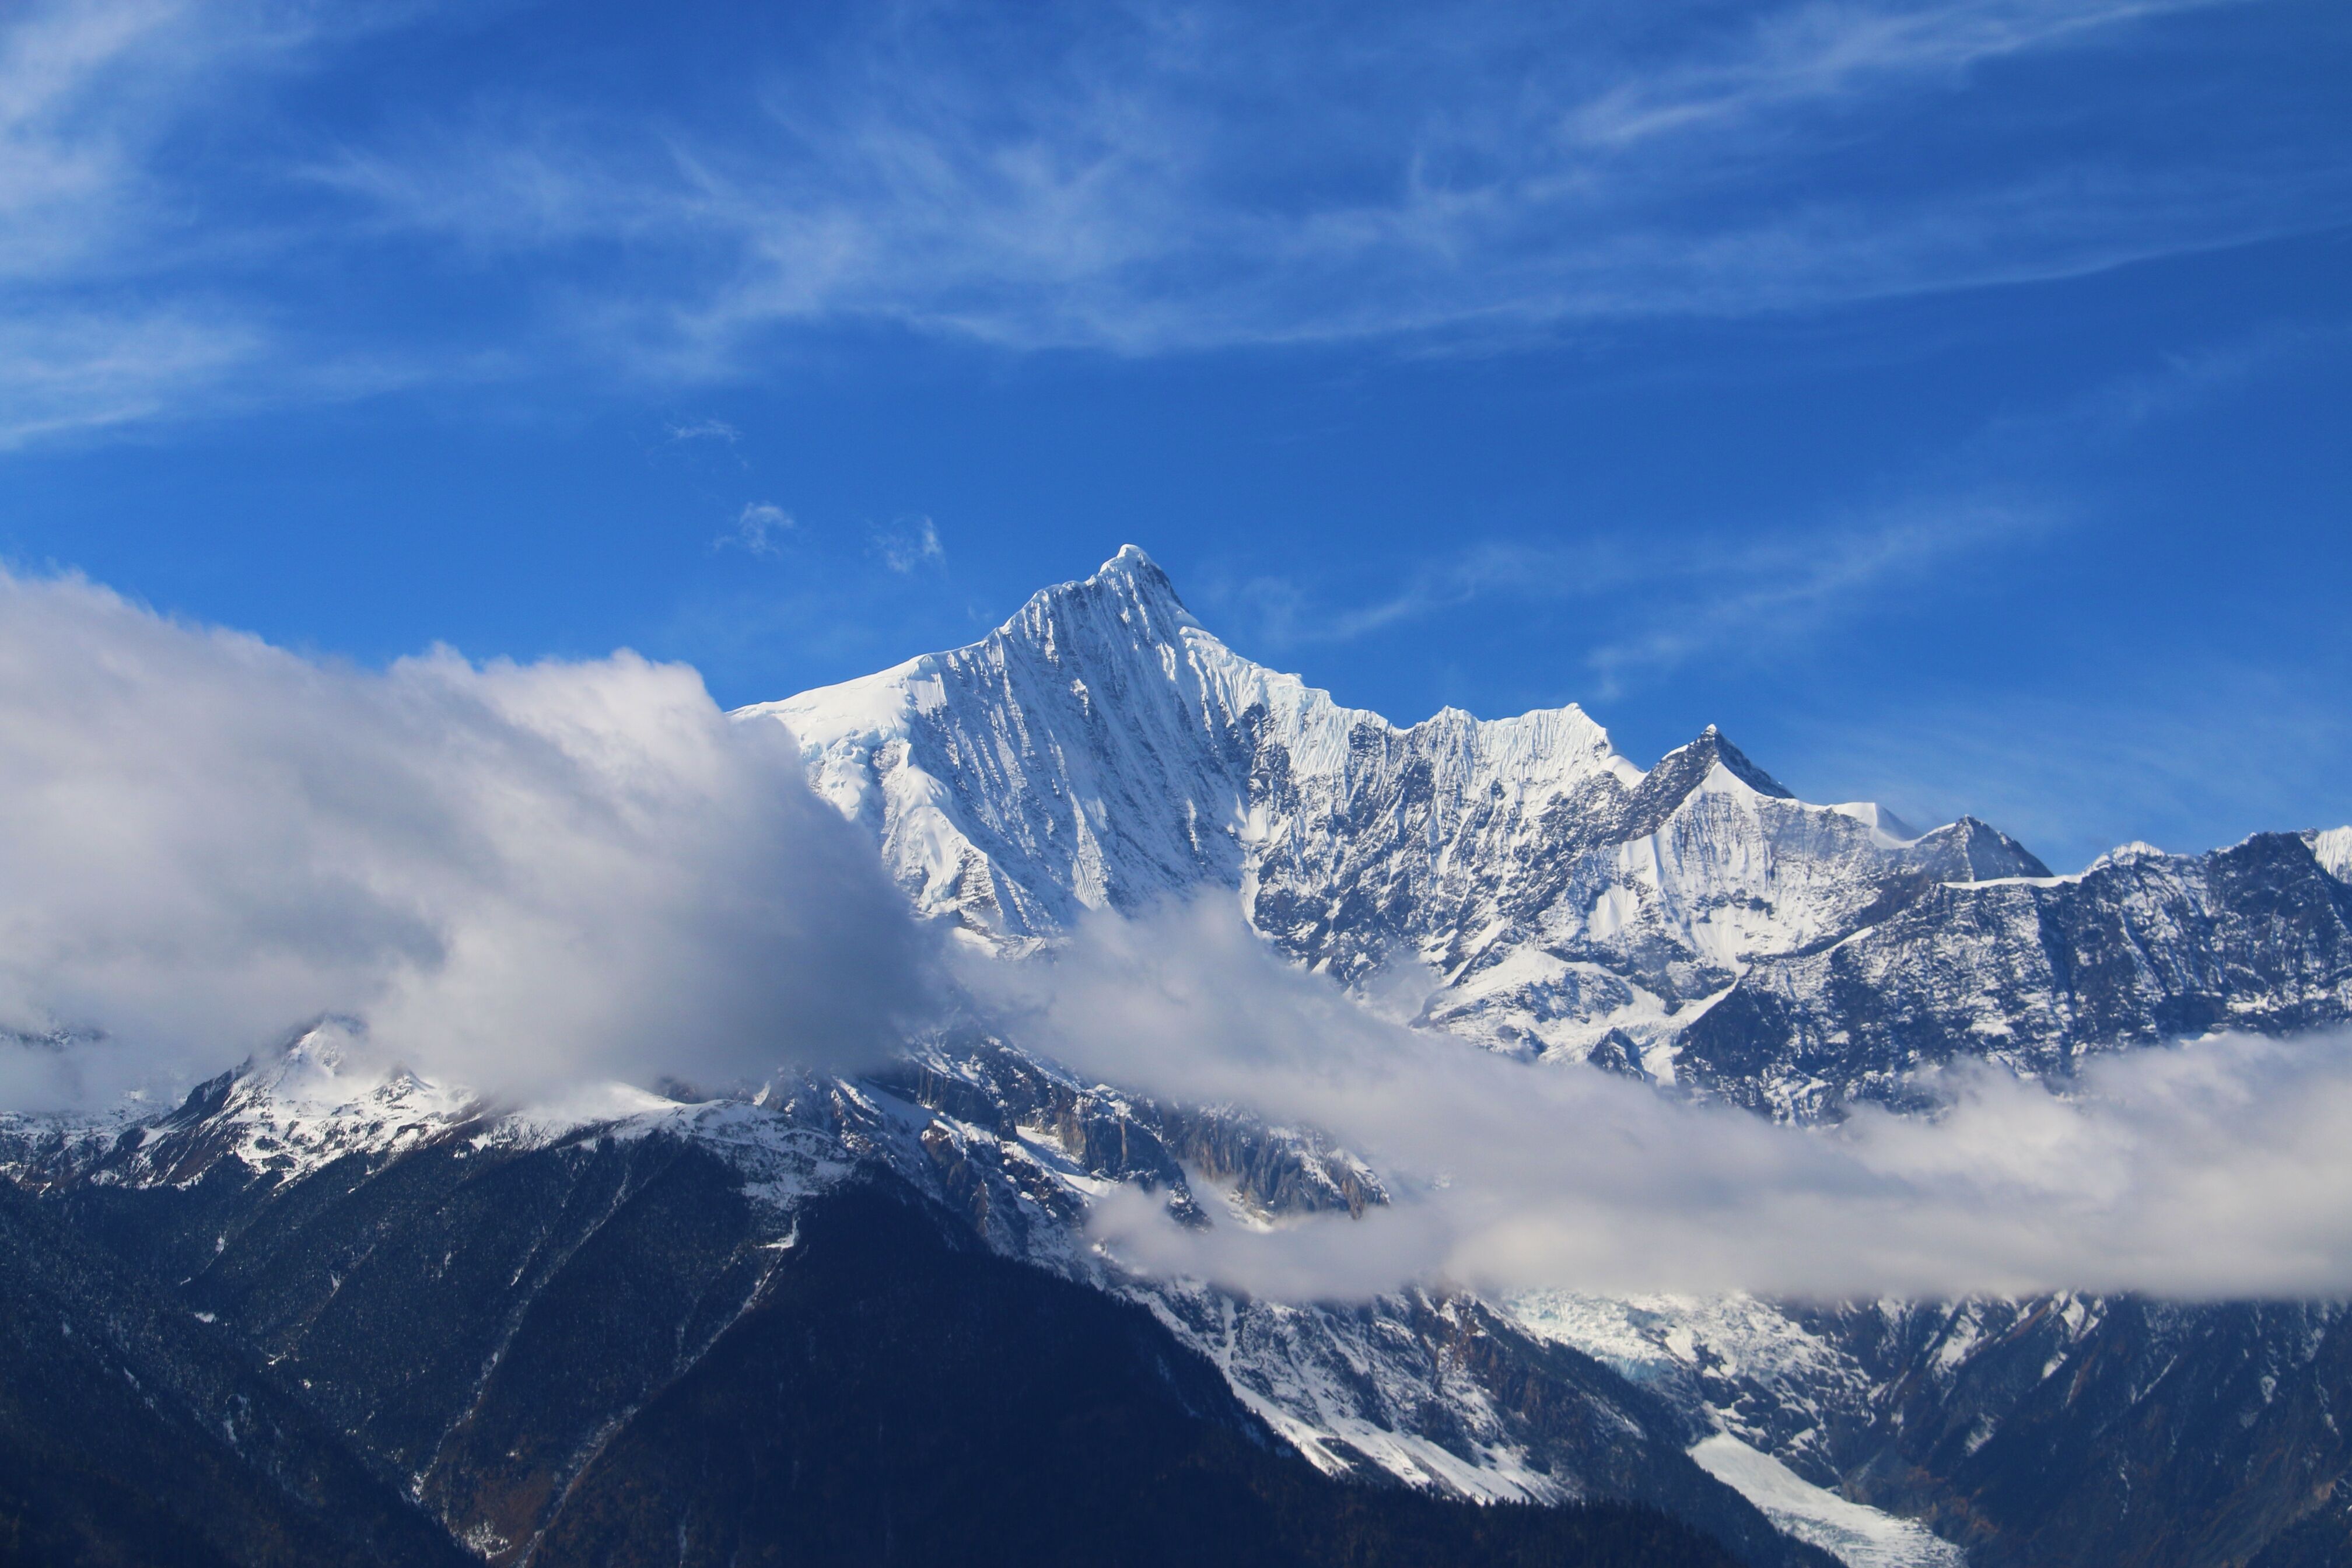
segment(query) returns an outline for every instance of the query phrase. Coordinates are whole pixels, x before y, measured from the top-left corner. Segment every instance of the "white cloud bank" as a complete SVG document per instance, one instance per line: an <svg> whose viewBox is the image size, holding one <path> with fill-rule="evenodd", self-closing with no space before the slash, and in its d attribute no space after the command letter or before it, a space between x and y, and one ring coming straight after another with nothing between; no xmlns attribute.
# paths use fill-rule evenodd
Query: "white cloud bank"
<svg viewBox="0 0 2352 1568"><path fill-rule="evenodd" d="M247 636L162 617L86 581L0 575L0 1105L33 1107L109 1094L137 1079L215 1071L322 1013L357 1016L389 1057L479 1088L521 1091L573 1076L746 1078L791 1061L832 1067L861 1061L901 1037L897 1010L925 993L920 940L866 842L807 790L789 750L726 721L692 669L621 653L594 662L474 665L444 649L374 672L303 658Z"/></svg>
<svg viewBox="0 0 2352 1568"><path fill-rule="evenodd" d="M1283 1298L1364 1296L1416 1279L1444 1277L1495 1292L1556 1287L1603 1292L1737 1289L1811 1298L2137 1289L2175 1297L2327 1296L2352 1290L2352 1042L2331 1037L2284 1042L2239 1037L2124 1054L2095 1063L2065 1098L1985 1071L1950 1074L1947 1113L1930 1122L1865 1110L1832 1132L1775 1127L1739 1110L1685 1105L1607 1074L1521 1064L1383 1022L1321 980L1277 963L1228 910L1204 904L1130 922L1102 917L1051 967L973 978L1042 1045L1083 1071L1170 1100L1241 1104L1277 1121L1318 1125L1384 1173L1400 1196L1390 1213L1318 1218L1265 1232L1228 1223L1188 1231L1139 1196L1104 1205L1097 1232L1133 1263Z"/></svg>

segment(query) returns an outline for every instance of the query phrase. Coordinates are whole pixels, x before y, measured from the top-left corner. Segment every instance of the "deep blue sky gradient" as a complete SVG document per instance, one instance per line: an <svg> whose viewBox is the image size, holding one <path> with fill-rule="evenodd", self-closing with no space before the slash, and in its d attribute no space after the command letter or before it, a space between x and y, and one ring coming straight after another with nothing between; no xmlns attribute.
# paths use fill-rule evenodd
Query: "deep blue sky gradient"
<svg viewBox="0 0 2352 1568"><path fill-rule="evenodd" d="M1139 542L1238 648L1406 722L1450 702L1486 716L1577 700L1643 763L1714 721L1810 799L1876 798L1927 820L1974 809L2069 868L2122 838L2199 849L2257 829L2352 820L2352 10L2328 3L1685 5L1381 7L537 5L342 7L96 0L0 16L0 553L19 571L77 570L171 611L371 663L445 641L477 658L642 652L696 663L723 703L769 699L972 638L1029 593Z"/></svg>

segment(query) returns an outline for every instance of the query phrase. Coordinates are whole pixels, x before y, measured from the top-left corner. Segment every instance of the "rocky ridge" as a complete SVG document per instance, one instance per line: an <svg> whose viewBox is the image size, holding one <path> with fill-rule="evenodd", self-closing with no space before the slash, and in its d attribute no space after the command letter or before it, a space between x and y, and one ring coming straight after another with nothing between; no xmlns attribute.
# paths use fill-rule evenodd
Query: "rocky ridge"
<svg viewBox="0 0 2352 1568"><path fill-rule="evenodd" d="M1978 1564L2224 1563L2333 1528L2316 1509L2347 1468L2322 1436L2346 1387L2332 1309L2178 1308L2121 1300L1875 1304L1831 1310L1741 1299L1492 1302L1425 1289L1350 1307L1275 1302L1123 1273L1087 1237L1089 1206L1121 1185L1150 1191L1185 1223L1250 1223L1385 1202L1379 1174L1309 1134L1083 1082L981 1031L917 1042L900 1068L867 1078L780 1080L747 1100L673 1100L632 1091L517 1114L404 1074L360 1070L329 1024L155 1118L0 1126L7 1173L264 1345L478 1557L520 1562L550 1530L606 1444L772 1298L803 1218L865 1181L889 1182L974 1245L1140 1309L1178 1352L1213 1367L1241 1409L1327 1476L1494 1500L1633 1499L1696 1523L1749 1563L1814 1562L1770 1521L1862 1563L1943 1568L1951 1547L1864 1503L1927 1521ZM1832 1117L1858 1099L1906 1105L1917 1068L1967 1056L2059 1078L2087 1055L2225 1025L2284 1032L2347 1016L2352 831L2263 836L2207 857L2129 849L2068 878L1971 818L1920 834L1868 805L1807 805L1713 729L1643 771L1575 708L1488 722L1452 711L1402 729L1241 658L1195 623L1156 565L1129 549L1089 579L1046 590L980 644L737 716L790 726L816 787L874 837L915 905L989 952L1025 953L1097 908L1134 911L1165 897L1227 896L1283 953L1361 989L1425 974L1422 1026L1572 1071L1580 1061L1800 1121ZM383 1326L463 1286L466 1325L425 1371L382 1355ZM637 1351L551 1405L566 1338L599 1322ZM2243 1435L2221 1445L2181 1441L2200 1422ZM577 1316L619 1281L627 1310Z"/></svg>
<svg viewBox="0 0 2352 1568"><path fill-rule="evenodd" d="M1160 896L1233 896L1258 932L1296 960L1362 987L1403 963L1435 975L1419 1022L1510 1053L1584 1061L1800 1122L1834 1117L1858 1099L1916 1107L1919 1069L1975 1058L2057 1083L2090 1055L2230 1027L2285 1034L2352 1017L2352 829L2264 836L2203 856L2126 847L2074 876L2056 876L2015 840L1972 818L1919 834L1870 805L1805 805L1714 729L1642 771L1574 707L1489 722L1452 711L1402 729L1241 658L1192 620L1159 569L1130 548L1089 579L1045 590L980 644L738 715L791 726L818 787L872 831L917 905L1000 947L1048 940L1087 908L1136 909ZM1986 1562L2105 1562L2124 1526L2100 1510L2063 1551L1997 1477L2049 1473L2049 1433L2105 1456L2174 1382L2256 1354L2281 1368L2228 1415L2241 1432L2271 1431L2281 1386L2326 1403L2324 1335L2294 1352L2242 1346L2247 1321L2222 1310L2061 1299L1817 1310L1755 1300L1591 1304L1567 1314L1517 1303L1525 1326L1601 1358L1704 1431L1740 1440L1806 1481L1929 1519ZM2087 1364L2131 1366L2121 1407L2092 1417L2068 1395ZM2213 1491L2193 1448L2140 1456L2150 1484ZM2269 1530L2309 1507L2304 1480L2246 1493ZM2205 1361L2177 1367L2147 1323L2189 1324ZM2149 1561L2226 1561L2189 1546ZM1960 1427L1941 1447L1916 1436Z"/></svg>
<svg viewBox="0 0 2352 1568"><path fill-rule="evenodd" d="M1636 1501L1692 1523L1750 1565L1820 1568L1752 1506L1687 1458L1689 1420L1581 1352L1530 1333L1475 1298L1419 1290L1347 1307L1254 1300L1199 1284L1130 1276L1086 1238L1089 1204L1122 1184L1140 1187L1194 1221L1383 1203L1377 1177L1340 1152L1228 1113L1166 1109L1060 1074L984 1036L929 1042L893 1071L865 1079L782 1078L746 1100L582 1103L509 1111L350 1059L331 1025L198 1089L168 1115L103 1129L20 1120L0 1127L0 1166L71 1216L75 1229L179 1282L192 1307L232 1326L480 1558L498 1564L535 1559L608 1436L684 1382L780 1288L804 1222L876 1182L925 1209L955 1237L1148 1313L1170 1354L1194 1356L1249 1418L1331 1479L1505 1502Z"/></svg>
<svg viewBox="0 0 2352 1568"><path fill-rule="evenodd" d="M2230 1027L2284 1032L2352 1018L2352 830L2264 836L2204 857L2126 847L2078 875L2059 877L2008 835L1970 817L1919 834L1874 805L1803 804L1713 727L1643 771L1575 706L1485 721L1453 710L1405 729L1239 657L1195 621L1161 570L1130 545L1087 579L1045 589L981 642L851 682L739 710L738 721L789 726L818 790L872 833L918 908L1009 951L1052 937L1092 908L1132 912L1160 898L1230 894L1256 931L1296 961L1360 988L1405 968L1427 977L1420 1022L1514 1054L1595 1062L1799 1121L1834 1115L1854 1098L1902 1103L1916 1069L1969 1056L2048 1077L2102 1049Z"/></svg>
<svg viewBox="0 0 2352 1568"><path fill-rule="evenodd" d="M1240 657L1196 622L1159 567L1129 545L1089 578L1045 590L982 641L845 684L738 710L737 721L787 725L818 791L870 831L917 907L1001 948L1053 937L1090 908L1133 911L1159 899L1230 890L1255 928L1296 961L1357 986L1402 963L1419 964L1432 979L1423 1021L1514 1054L1617 1060L1673 1083L1675 1037L1760 957L1817 949L1879 921L1947 882L2049 874L2021 845L1972 819L1918 835L1874 805L1802 804L1713 728L1644 771L1615 752L1602 729L1574 705L1491 721L1450 710L1406 729Z"/></svg>

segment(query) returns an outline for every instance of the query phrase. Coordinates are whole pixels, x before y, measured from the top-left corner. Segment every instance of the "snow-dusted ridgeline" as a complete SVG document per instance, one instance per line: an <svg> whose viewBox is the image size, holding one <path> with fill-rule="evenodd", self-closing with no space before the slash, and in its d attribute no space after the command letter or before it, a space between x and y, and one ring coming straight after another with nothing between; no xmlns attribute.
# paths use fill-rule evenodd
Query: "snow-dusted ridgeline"
<svg viewBox="0 0 2352 1568"><path fill-rule="evenodd" d="M1918 836L1874 805L1802 804L1712 728L1645 771L1615 752L1603 730L1575 705L1486 721L1451 709L1406 729L1238 656L1192 618L1159 567L1129 545L1087 579L1044 589L987 638L872 676L738 711L738 721L789 726L817 789L871 832L918 907L997 944L1052 937L1086 909L1133 910L1165 896L1228 889L1257 930L1299 961L1356 984L1405 953L1430 972L1426 1022L1517 1054L1605 1059L1672 1080L1672 1037L1759 955L1790 952L1844 934L1905 887L2047 871L2015 843L1971 820Z"/></svg>
<svg viewBox="0 0 2352 1568"><path fill-rule="evenodd" d="M2039 1074L2063 1073L2086 1052L2226 1025L2287 1029L2352 1017L2352 829L2263 837L2209 856L2172 856L2133 844L2072 876L2056 876L2014 840L1971 818L1918 834L1873 805L1802 804L1712 729L1643 771L1575 707L1485 722L1451 710L1408 730L1242 658L1196 623L1157 567L1130 547L1088 579L1047 589L979 644L738 715L790 726L818 788L870 829L919 907L1001 947L1049 939L1082 910L1217 889L1295 960L1359 984L1402 952L1433 977L1422 1022L1516 1054L1592 1061L1801 1121L1833 1113L1856 1095L1902 1103L1914 1069L1965 1054ZM2132 1360L2145 1339L2071 1299L1811 1312L1767 1301L1517 1304L1528 1327L1615 1365L1684 1412L1726 1479L1856 1562L1949 1561L1923 1531L1802 1489L1842 1485L1961 1413L1960 1456L2003 1454L2005 1422L2085 1357ZM1298 1397L1283 1428L1314 1452L1357 1417ZM1258 1348L1227 1372L1289 1387ZM1941 1507L1932 1489L1891 1496L1906 1508ZM1505 1486L1517 1467L1494 1451L1483 1462ZM1401 1475L1417 1468L1369 1443Z"/></svg>

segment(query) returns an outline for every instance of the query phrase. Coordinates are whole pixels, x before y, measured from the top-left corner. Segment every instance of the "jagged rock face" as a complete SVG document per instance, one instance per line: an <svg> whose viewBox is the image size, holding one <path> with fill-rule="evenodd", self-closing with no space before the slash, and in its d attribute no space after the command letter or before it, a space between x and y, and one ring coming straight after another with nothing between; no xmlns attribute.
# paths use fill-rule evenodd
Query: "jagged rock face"
<svg viewBox="0 0 2352 1568"><path fill-rule="evenodd" d="M1747 1562L1817 1561L1686 1458L1693 1421L1571 1348L1546 1342L1472 1297L1416 1290L1352 1305L1256 1300L1192 1281L1147 1279L1108 1269L1070 1239L1084 1210L1074 1191L1108 1179L1136 1181L1160 1194L1179 1217L1224 1205L1249 1217L1364 1207L1388 1201L1373 1172L1303 1133L1274 1131L1231 1113L1165 1108L1070 1082L994 1040L940 1049L866 1089L868 1106L893 1089L931 1113L915 1137L887 1132L887 1120L864 1122L859 1140L960 1212L996 1250L1026 1257L1137 1302L1222 1372L1241 1401L1328 1475L1379 1483L1392 1481L1496 1501L1639 1500L1700 1525Z"/></svg>
<svg viewBox="0 0 2352 1568"><path fill-rule="evenodd" d="M1358 984L1400 957L1428 965L1435 982L1425 1021L1515 1052L1583 1058L1604 1040L1631 1065L1672 1079L1671 1037L1752 959L1832 941L1948 880L2047 873L2020 845L1971 820L1918 837L1872 807L1804 805L1711 729L1645 773L1613 751L1604 731L1575 706L1484 722L1452 709L1405 730L1237 656L1195 622L1159 568L1130 546L1090 579L1044 591L987 639L866 679L740 711L740 721L789 725L818 789L871 830L918 906L1003 942L1052 936L1089 909L1135 910L1158 898L1230 889L1255 927L1298 961Z"/></svg>
<svg viewBox="0 0 2352 1568"><path fill-rule="evenodd" d="M2161 1568L2246 1562L2341 1487L2352 1457L2335 1414L2352 1394L2352 1342L2340 1304L2233 1304L2189 1307L2126 1298L2089 1303L2041 1302L1979 1310L1992 1319L1958 1357L1914 1359L1889 1388L1867 1426L1850 1434L1852 1487L1862 1495L1931 1518L1969 1548L1977 1568L2024 1568L2042 1563L2140 1563Z"/></svg>
<svg viewBox="0 0 2352 1568"><path fill-rule="evenodd" d="M287 1181L226 1154L184 1186L68 1184L56 1196L80 1226L179 1280L187 1308L230 1325L302 1390L307 1403L386 1472L406 1478L415 1497L479 1557L512 1562L541 1528L602 1427L690 1364L751 1301L779 1256L760 1247L772 1234L735 1173L703 1146L676 1138L571 1136L537 1149L478 1145L465 1121L443 1121L406 1150L352 1153Z"/></svg>
<svg viewBox="0 0 2352 1568"><path fill-rule="evenodd" d="M2352 830L2261 837L2209 856L2169 856L2131 846L2075 877L2057 878L2020 844L1972 818L1919 836L1871 807L1806 805L1712 730L1644 773L1575 708L1485 723L1452 710L1404 730L1238 658L1195 623L1155 566L1130 550L1087 581L1047 590L981 644L741 715L792 725L818 785L870 826L919 906L1002 940L1049 938L1088 908L1134 909L1163 895L1226 889L1260 932L1297 960L1355 983L1407 956L1439 974L1420 1021L1516 1052L1581 1058L1801 1121L1833 1117L1858 1098L1909 1105L1916 1069L1969 1057L2061 1079L2091 1052L2231 1027L2285 1032L2352 1017ZM1536 1326L1630 1373L1696 1433L1722 1427L1814 1481L1931 1520L1985 1563L2238 1563L2264 1542L2333 1541L2314 1503L2344 1470L2282 1411L2326 1406L2326 1356L2260 1311L2049 1299L1822 1310L1748 1300L1591 1303L1566 1326L1523 1304ZM1297 1393L1332 1347L1424 1342L1399 1307L1371 1341L1325 1317L1304 1349L1270 1319L1220 1336L1198 1312L1187 1329L1276 1419L1326 1400ZM1328 1456L1381 1431L1445 1435L1489 1473L1523 1467L1528 1447L1496 1442L1492 1394L1417 1404L1381 1394L1378 1373L1293 1438ZM2250 1436L2220 1457L2184 1440L2180 1401ZM1436 1474L1444 1466L1409 1443L1381 1457L1396 1474ZM2135 1515L2097 1478L2114 1471L2139 1487ZM2281 1363L2251 1398L2231 1369ZM2241 1523L2216 1534L2194 1521L2236 1508Z"/></svg>
<svg viewBox="0 0 2352 1568"><path fill-rule="evenodd" d="M2074 879L2013 879L1985 885L1937 884L1907 907L1828 951L1758 958L1728 994L1681 1036L1681 1063L1691 1080L1735 1100L1787 1114L1813 1114L1847 1097L1900 1100L1906 1079L1921 1067L1974 1056L2040 1077L2065 1077L2086 1052L2232 1028L2285 1034L2352 1017L2352 889L2320 865L2310 836L2267 834L2203 857L2117 854Z"/></svg>
<svg viewBox="0 0 2352 1568"><path fill-rule="evenodd" d="M2119 1562L2164 1568L2333 1562L2347 1531L2341 1499L2352 1459L2336 1415L2352 1397L2352 1323L2342 1302L2187 1304L2061 1295L2027 1300L1805 1307L1741 1297L1610 1300L1552 1294L1513 1303L1521 1321L1588 1349L1664 1403L1780 1458L1806 1479L1898 1514L1924 1521L1966 1549L1971 1568L2098 1568Z"/></svg>
<svg viewBox="0 0 2352 1568"><path fill-rule="evenodd" d="M1623 1508L1569 1511L1479 1509L1401 1489L1338 1486L1285 1451L1235 1400L1213 1364L1180 1351L1147 1311L992 1256L890 1187L852 1186L809 1205L771 1286L695 1366L633 1411L586 1460L532 1560L548 1564L944 1562L1011 1564L1231 1563L1240 1568L1404 1565L1433 1562L1588 1562L1727 1568L1730 1556L1687 1528Z"/></svg>
<svg viewBox="0 0 2352 1568"><path fill-rule="evenodd" d="M785 1079L752 1103L669 1104L580 1125L487 1113L459 1098L387 1118L418 1086L334 1078L310 1049L200 1088L178 1111L108 1137L0 1129L0 1162L86 1237L113 1248L269 1363L320 1426L404 1485L457 1541L490 1563L622 1560L658 1519L665 1561L720 1561L775 1550L773 1491L821 1510L827 1545L802 1561L864 1561L877 1550L861 1502L919 1486L1035 1521L1154 1503L1169 1477L1207 1476L1206 1508L1241 1483L1270 1498L1256 1527L1360 1530L1371 1562L1391 1524L1333 1519L1348 1503L1336 1482L1556 1503L1618 1498L1671 1511L1755 1568L1826 1568L1684 1456L1684 1421L1582 1354L1539 1342L1472 1300L1416 1293L1354 1307L1286 1306L1119 1274L1083 1240L1087 1194L1127 1181L1197 1218L1203 1204L1344 1209L1383 1201L1375 1177L1339 1152L1222 1113L1160 1110L1053 1073L996 1042L974 1038L871 1080ZM1108 1429L1129 1431L1162 1458L1077 1478L1067 1468ZM971 1407L942 1408L939 1365L982 1365ZM1634 1548L1714 1563L1717 1552L1670 1530ZM1460 1542L1476 1511L1413 1517L1430 1542ZM887 1408L897 1434L871 1449L854 1412ZM1192 1191L1188 1170L1213 1173L1223 1187ZM933 1538L909 1516L898 1546ZM1065 1366L1073 1346L1092 1342L1097 1360ZM846 1276L814 1258L860 1259ZM1270 1560L1317 1561L1306 1545Z"/></svg>
<svg viewBox="0 0 2352 1568"><path fill-rule="evenodd" d="M1241 861L1235 799L1249 760L1240 716L1272 701L1304 702L1303 688L1274 692L1194 626L1155 565L1124 556L1086 593L1035 599L995 635L963 650L921 658L868 679L744 711L743 718L774 716L794 726L818 789L879 837L890 865L926 912L957 911L979 930L1018 938L1062 930L1085 908L1133 909L1157 896L1239 879Z"/></svg>
<svg viewBox="0 0 2352 1568"><path fill-rule="evenodd" d="M2100 1300L2060 1296L2028 1301L1895 1306L1804 1314L1811 1330L1852 1353L1868 1394L1841 1408L1825 1437L1852 1493L1929 1521L1967 1547L1975 1568L2137 1562L2158 1568L2242 1563L2318 1514L2352 1464L2334 1414L2352 1393L2352 1345L2341 1303L2170 1304L2127 1297Z"/></svg>
<svg viewBox="0 0 2352 1568"><path fill-rule="evenodd" d="M1514 1053L1584 1059L1801 1121L1834 1116L1854 1099L1906 1103L1917 1068L1974 1056L2041 1076L2063 1075L2095 1049L2236 1027L2284 1031L2352 1018L2352 832L2263 836L2206 857L2122 850L2079 877L2058 878L2016 841L1971 817L1919 836L1870 805L1807 805L1712 729L1643 772L1575 707L1485 722L1452 710L1404 730L1240 658L1195 623L1160 569L1130 546L1091 578L1040 592L1010 623L971 647L737 715L791 725L818 787L872 830L919 906L1003 941L1047 938L1091 907L1132 910L1157 898L1229 889L1255 929L1298 962L1355 984L1403 960L1424 963L1434 979L1420 1021Z"/></svg>

